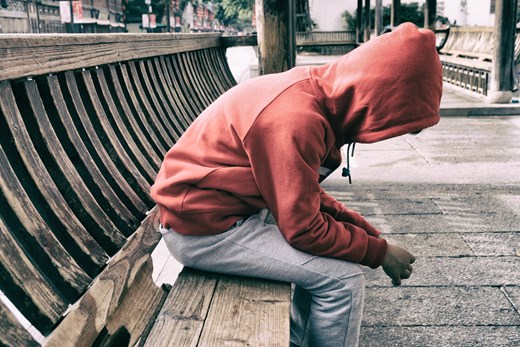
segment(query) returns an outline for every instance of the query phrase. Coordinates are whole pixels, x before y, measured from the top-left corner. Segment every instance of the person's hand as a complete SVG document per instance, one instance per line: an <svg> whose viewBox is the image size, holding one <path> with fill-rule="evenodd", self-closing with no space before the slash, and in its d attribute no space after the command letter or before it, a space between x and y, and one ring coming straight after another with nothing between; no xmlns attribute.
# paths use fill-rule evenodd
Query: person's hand
<svg viewBox="0 0 520 347"><path fill-rule="evenodd" d="M392 279L392 283L395 287L401 285L401 280L409 278L413 270L411 264L414 264L415 258L411 253L404 249L398 246L388 243L387 250L385 257L383 261L382 265L384 272Z"/></svg>

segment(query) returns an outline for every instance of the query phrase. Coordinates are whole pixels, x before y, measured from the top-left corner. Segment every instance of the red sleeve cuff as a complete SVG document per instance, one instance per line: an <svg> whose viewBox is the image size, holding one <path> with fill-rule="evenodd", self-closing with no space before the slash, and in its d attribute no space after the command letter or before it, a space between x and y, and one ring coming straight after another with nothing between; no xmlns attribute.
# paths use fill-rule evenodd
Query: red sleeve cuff
<svg viewBox="0 0 520 347"><path fill-rule="evenodd" d="M386 254L387 248L387 241L384 239L380 239L372 236L368 236L368 242L366 254L360 263L364 265L368 266L374 269L380 266L382 263Z"/></svg>

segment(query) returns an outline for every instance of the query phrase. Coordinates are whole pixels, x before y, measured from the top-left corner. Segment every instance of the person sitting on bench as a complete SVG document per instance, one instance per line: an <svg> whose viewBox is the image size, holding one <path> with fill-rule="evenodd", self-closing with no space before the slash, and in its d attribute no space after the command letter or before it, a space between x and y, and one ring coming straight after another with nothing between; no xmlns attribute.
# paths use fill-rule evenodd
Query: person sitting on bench
<svg viewBox="0 0 520 347"><path fill-rule="evenodd" d="M373 39L333 62L322 66L297 67L283 73L267 75L249 80L227 91L201 114L166 155L151 192L160 209L163 238L173 257L186 266L206 271L290 282L295 284L291 310L291 346L356 346L359 338L365 283L363 265L375 268L381 266L396 286L411 275L414 256L404 249L387 242L378 230L356 212L347 208L324 191L319 183L341 165L341 146L357 143L372 143L428 128L438 123L442 83L442 73L433 33L406 22L391 32ZM350 167L343 171L350 178Z"/></svg>

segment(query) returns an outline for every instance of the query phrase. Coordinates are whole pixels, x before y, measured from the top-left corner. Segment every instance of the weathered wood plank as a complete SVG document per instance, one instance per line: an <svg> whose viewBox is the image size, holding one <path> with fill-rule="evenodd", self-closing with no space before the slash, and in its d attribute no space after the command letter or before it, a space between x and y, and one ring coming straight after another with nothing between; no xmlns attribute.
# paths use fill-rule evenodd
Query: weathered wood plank
<svg viewBox="0 0 520 347"><path fill-rule="evenodd" d="M46 346L91 346L101 331L114 315L120 305L128 294L131 287L138 282L140 274L147 269L147 264L150 259L152 251L160 240L160 235L157 230L159 224L158 209L154 208L149 214L138 229L128 240L121 250L109 264L107 268L93 281L92 285L85 294L56 328L45 343Z"/></svg>
<svg viewBox="0 0 520 347"><path fill-rule="evenodd" d="M119 157L115 149L109 145L105 138L99 136L94 125L90 119L84 103L80 94L74 73L69 71L65 73L65 88L71 99L74 112L75 124L82 124L77 126L78 129L83 128L86 133L87 143L92 144L93 150L101 155L104 160L113 162L124 177L130 180L130 184L136 187L140 193L141 198L151 202L149 195L151 177L148 182L146 175L145 177L128 156Z"/></svg>
<svg viewBox="0 0 520 347"><path fill-rule="evenodd" d="M111 181L111 186L122 199L130 202L124 204L137 216L147 210L146 202L138 196L134 190L106 154L104 150L97 151L88 149L89 143L96 141L90 137L87 142L80 136L80 131L73 122L57 78L56 76L48 76L47 83L49 87L49 93L56 109L57 115L63 125L64 132L67 136L84 163L89 163L88 166L100 171L107 180Z"/></svg>
<svg viewBox="0 0 520 347"><path fill-rule="evenodd" d="M163 55L220 46L221 39L220 34L166 34L125 34L117 35L91 34L71 35L63 34L15 35L9 34L3 35L0 41L0 80L6 80L28 76L38 75L101 65L110 63ZM35 62L27 65L28 61Z"/></svg>
<svg viewBox="0 0 520 347"><path fill-rule="evenodd" d="M154 320L168 294L168 289L157 286L152 279L153 267L151 257L143 267L124 299L119 305L109 321L96 340L95 345L100 346L135 346L137 342L143 338L143 333L145 333Z"/></svg>
<svg viewBox="0 0 520 347"><path fill-rule="evenodd" d="M87 164L81 172L82 167L80 163L72 161L67 154L56 134L49 120L49 118L38 89L34 80L24 82L25 88L28 100L34 115L34 120L38 130L34 128L32 132L35 139L37 131L41 134L40 149L41 153L48 153L44 156L48 164L53 159L56 163L57 167L54 171L60 171L65 179L78 196L82 196L87 199L89 204L98 204L100 208L113 222L117 226L123 230L129 228L134 229L139 221L119 199L103 176L92 172L92 165ZM43 151L44 146L48 151ZM25 115L29 118L28 114Z"/></svg>
<svg viewBox="0 0 520 347"><path fill-rule="evenodd" d="M162 308L150 333L144 345L150 347L165 346L188 347L196 347L206 318L217 282L218 275L199 271L187 268L184 268L180 274Z"/></svg>
<svg viewBox="0 0 520 347"><path fill-rule="evenodd" d="M28 332L18 321L15 317L3 303L4 302L0 302L0 345L5 346L14 346L35 347L39 345L32 337Z"/></svg>
<svg viewBox="0 0 520 347"><path fill-rule="evenodd" d="M181 129L183 131L188 128L189 124L193 121L198 113L197 112L192 104L188 102L182 88L180 84L180 80L177 75L173 65L173 57L170 56L165 58L161 57L161 60L163 64L163 71L167 71L169 76L168 81L169 81L168 85L174 96L174 101L173 105L178 105L177 108L178 111L177 116L183 126Z"/></svg>
<svg viewBox="0 0 520 347"><path fill-rule="evenodd" d="M25 316L29 320L42 331L49 331L52 327L59 319L67 307L68 303L56 290L46 277L37 268L31 261L24 251L13 236L7 224L0 215L0 287L4 293ZM1 320L0 325L1 329L5 329L4 323L8 324L8 317ZM4 337L4 332L0 336Z"/></svg>
<svg viewBox="0 0 520 347"><path fill-rule="evenodd" d="M185 129L180 122L182 119L182 115L180 115L179 106L175 100L175 98L171 89L171 84L166 67L164 64L164 57L153 58L153 61L158 80L155 84L156 89L161 89L157 93L162 101L156 105L160 116L161 122L165 124L167 130L173 138L174 143L179 139ZM152 97L156 97L154 93Z"/></svg>
<svg viewBox="0 0 520 347"><path fill-rule="evenodd" d="M158 169L160 164L159 150L152 146L137 123L136 118L142 118L142 111L138 104L136 109L129 108L129 102L135 101L135 95L127 75L125 65L121 66L122 76L118 75L116 66L111 65L105 69L97 69L95 75L100 86L107 104L109 105L110 115L114 119L112 127L114 132L118 132L121 144L126 143L128 153L133 153L137 159L139 165L146 167L146 172L153 176ZM109 90L109 84L113 85L113 90ZM107 122L104 129L108 129L109 125ZM121 106L116 108L116 102ZM122 90L126 89L126 95ZM131 97L124 97L127 95Z"/></svg>
<svg viewBox="0 0 520 347"><path fill-rule="evenodd" d="M268 347L277 346L289 346L290 284L265 280L242 277L222 276L219 280L198 346L264 346Z"/></svg>

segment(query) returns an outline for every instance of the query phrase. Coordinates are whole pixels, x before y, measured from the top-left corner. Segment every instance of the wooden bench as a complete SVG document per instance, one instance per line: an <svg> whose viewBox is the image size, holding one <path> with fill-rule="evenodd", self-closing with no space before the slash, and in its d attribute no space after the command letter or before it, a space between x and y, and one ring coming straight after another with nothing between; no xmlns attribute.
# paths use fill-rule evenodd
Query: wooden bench
<svg viewBox="0 0 520 347"><path fill-rule="evenodd" d="M493 27L449 27L436 30L437 42L437 47L443 67L443 77L444 81L470 91L483 95L487 95L488 91L488 82L492 68L493 44ZM517 34L515 44L515 64L520 63L520 35Z"/></svg>
<svg viewBox="0 0 520 347"><path fill-rule="evenodd" d="M356 41L356 31L333 31L325 32L316 31L312 32L296 32L296 43L297 49L301 52L311 52L323 55L343 55L355 49L358 45Z"/></svg>
<svg viewBox="0 0 520 347"><path fill-rule="evenodd" d="M173 286L155 284L152 278L154 263L150 255L159 242L157 209L148 193L164 155L201 111L220 95L235 84L225 58L226 39L217 34L155 34L148 35L109 34L103 35L5 35L0 41L0 289L11 303L0 302L0 344L10 346L116 346L142 345L153 346L288 345L290 284L199 272L185 268ZM19 322L20 313L31 323L31 329Z"/></svg>

